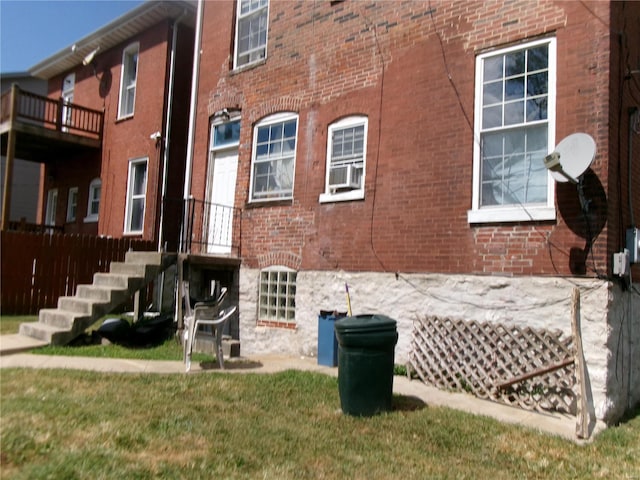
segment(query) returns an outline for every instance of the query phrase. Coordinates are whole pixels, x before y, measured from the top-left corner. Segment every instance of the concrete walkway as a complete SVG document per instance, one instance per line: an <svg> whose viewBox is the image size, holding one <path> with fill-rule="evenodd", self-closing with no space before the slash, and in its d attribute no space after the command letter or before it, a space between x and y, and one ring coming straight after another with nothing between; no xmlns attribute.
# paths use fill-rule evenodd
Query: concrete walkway
<svg viewBox="0 0 640 480"><path fill-rule="evenodd" d="M395 394L410 397L428 406L442 406L493 418L502 422L520 425L577 442L575 434L576 418L572 416L552 413L542 414L479 399L467 394L446 392L426 385L419 380L410 380L405 377L395 376L393 388ZM112 372L176 374L185 374L184 364L179 361L158 361L80 357L50 356L26 353L31 349L43 346L43 342L19 335L1 335L0 340L0 368L55 368ZM291 357L272 355L232 358L225 362L225 373L274 373L292 369L317 372L337 376L338 369L317 364L317 359L308 357ZM203 374L222 371L212 364L198 364L194 361L189 374ZM603 426L597 425L596 430L600 430Z"/></svg>

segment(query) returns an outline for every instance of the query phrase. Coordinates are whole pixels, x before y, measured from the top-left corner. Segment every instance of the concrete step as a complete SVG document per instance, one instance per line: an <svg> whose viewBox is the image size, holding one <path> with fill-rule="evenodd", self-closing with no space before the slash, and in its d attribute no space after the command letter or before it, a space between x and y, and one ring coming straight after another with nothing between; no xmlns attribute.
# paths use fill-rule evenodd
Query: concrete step
<svg viewBox="0 0 640 480"><path fill-rule="evenodd" d="M161 266L164 262L164 257L168 255L160 252L150 252L130 251L125 253L125 262L131 264L140 264Z"/></svg>
<svg viewBox="0 0 640 480"><path fill-rule="evenodd" d="M148 278L146 277L152 274L152 272L157 270L158 266L133 263L117 262L113 262L110 264L110 268L109 272L120 275L126 275L132 277Z"/></svg>
<svg viewBox="0 0 640 480"><path fill-rule="evenodd" d="M73 328L74 322L80 315L76 312L67 311L59 309L42 309L39 313L39 322L49 325L70 330Z"/></svg>
<svg viewBox="0 0 640 480"><path fill-rule="evenodd" d="M39 322L27 322L20 325L19 333L40 340L47 342L48 344L63 345L68 343L78 335L73 331L71 331Z"/></svg>
<svg viewBox="0 0 640 480"><path fill-rule="evenodd" d="M144 286L144 281L142 277L132 277L125 275L110 273L95 273L93 281L93 286L99 286L112 287L125 290L132 292Z"/></svg>
<svg viewBox="0 0 640 480"><path fill-rule="evenodd" d="M92 299L87 299L74 296L75 297L60 297L58 300L58 309L77 313L83 315L92 315L101 311L103 311L108 304L107 302L102 302Z"/></svg>
<svg viewBox="0 0 640 480"><path fill-rule="evenodd" d="M78 284L75 296L80 298L89 299L111 303L116 302L123 303L128 297L128 289L109 286L79 285Z"/></svg>
<svg viewBox="0 0 640 480"><path fill-rule="evenodd" d="M155 252L126 252L125 262L111 262L109 273L95 273L92 285L78 285L75 296L59 297L56 309L42 309L39 314L39 321L21 324L19 333L54 344L65 344L70 342L103 316L127 300L137 291L156 278L161 271L176 261L178 254L166 254Z"/></svg>

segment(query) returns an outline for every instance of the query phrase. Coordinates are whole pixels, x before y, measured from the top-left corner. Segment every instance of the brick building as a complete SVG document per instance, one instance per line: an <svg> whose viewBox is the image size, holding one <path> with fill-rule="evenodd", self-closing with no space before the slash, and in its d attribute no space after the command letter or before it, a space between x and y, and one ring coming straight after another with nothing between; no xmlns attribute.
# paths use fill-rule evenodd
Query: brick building
<svg viewBox="0 0 640 480"><path fill-rule="evenodd" d="M44 164L45 171L40 194L42 206L38 222L62 233L77 233L116 237L124 236L161 242L176 250L180 227L193 51L195 9L193 3L178 1L146 2L34 66L29 73L47 81L50 107L61 105L56 119L43 118L44 126L33 138L18 130L17 147L28 152L30 161ZM89 147L82 123L88 115L97 115L95 137ZM178 200L162 210L162 198ZM19 100L26 104L27 91Z"/></svg>
<svg viewBox="0 0 640 480"><path fill-rule="evenodd" d="M640 399L638 378L640 302L637 285L613 274L613 255L625 247L625 232L640 215L638 108L640 76L640 6L632 2L367 2L343 1L301 2L257 1L203 2L197 110L193 158L188 161L188 188L194 198L210 204L194 219L191 253L208 258L208 279L215 279L221 266L230 270L240 307L239 323L233 327L246 353L273 352L315 355L319 310L346 311L345 284L349 285L354 313L384 313L398 320L397 364L405 362L410 354L413 318L425 314L570 332L571 288L578 286L582 294L583 339L597 418L611 421ZM582 178L583 203L574 183L554 181L542 160L563 138L580 131L594 138L598 153ZM230 247L212 250L213 238L221 232L212 205L234 207ZM637 279L640 272L635 264L630 271ZM229 268L229 257L241 264Z"/></svg>

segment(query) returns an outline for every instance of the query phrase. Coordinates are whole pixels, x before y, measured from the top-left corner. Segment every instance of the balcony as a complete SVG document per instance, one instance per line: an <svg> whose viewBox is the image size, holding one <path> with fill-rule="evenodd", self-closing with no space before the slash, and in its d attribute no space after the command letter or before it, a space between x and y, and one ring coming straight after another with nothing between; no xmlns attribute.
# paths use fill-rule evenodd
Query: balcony
<svg viewBox="0 0 640 480"><path fill-rule="evenodd" d="M2 95L0 107L0 134L2 138L2 155L8 155L7 149L14 148L12 157L45 163L53 151L60 153L71 153L86 150L100 150L102 141L104 116L102 112L71 103L67 103L62 99L57 100L25 91L14 85L11 90ZM12 147L10 143L11 135L15 135Z"/></svg>

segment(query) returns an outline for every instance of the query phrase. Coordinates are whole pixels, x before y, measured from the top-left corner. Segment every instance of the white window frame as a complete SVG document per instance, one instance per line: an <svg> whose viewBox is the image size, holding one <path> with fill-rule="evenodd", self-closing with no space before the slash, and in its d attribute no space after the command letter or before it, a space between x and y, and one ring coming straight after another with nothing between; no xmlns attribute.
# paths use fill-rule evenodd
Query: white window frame
<svg viewBox="0 0 640 480"><path fill-rule="evenodd" d="M368 117L362 116L350 116L333 123L328 128L327 143L326 166L325 191L319 198L319 203L357 200L364 198L366 169L367 147ZM336 189L329 184L332 165L332 158L334 138L335 133L343 130L363 126L363 150L361 158L353 158L348 163L355 165L362 162L362 172L359 187L346 187L343 189Z"/></svg>
<svg viewBox="0 0 640 480"><path fill-rule="evenodd" d="M47 201L45 217L45 225L50 226L56 226L57 209L58 193L58 188L52 188L48 190L47 197Z"/></svg>
<svg viewBox="0 0 640 480"><path fill-rule="evenodd" d="M237 0L236 25L236 30L234 46L234 69L243 68L266 59L267 53L267 48L269 21L269 0ZM244 51L239 51L239 43L242 23L258 19L259 22L261 17L264 17L265 26L264 35L264 43L252 49ZM240 57L248 56L250 57L245 61L240 61Z"/></svg>
<svg viewBox="0 0 640 480"><path fill-rule="evenodd" d="M260 271L258 281L258 310L257 314L258 322L273 322L289 324L295 324L295 301L297 285L297 271L284 266L279 265L265 268Z"/></svg>
<svg viewBox="0 0 640 480"><path fill-rule="evenodd" d="M554 204L555 190L555 184L551 175L547 171L547 185L546 202L541 203L487 206L480 206L482 190L481 184L482 176L481 138L484 133L482 129L483 75L484 61L489 58L520 50L524 50L548 43L548 76L547 121L539 121L539 125L547 124L547 137L548 151L553 151L555 144L556 101L557 56L556 51L556 38L550 37L480 54L476 58L475 102L474 123L473 176L472 209L468 211L468 223L514 222L552 220L556 219L556 212ZM531 125L536 123L524 123L514 126L494 128L486 131L499 131Z"/></svg>
<svg viewBox="0 0 640 480"><path fill-rule="evenodd" d="M89 192L87 204L87 215L83 221L87 223L93 222L97 222L99 218L100 201L101 193L101 186L102 186L100 178L94 178L90 183L89 188ZM93 206L97 205L96 212L93 211Z"/></svg>
<svg viewBox="0 0 640 480"><path fill-rule="evenodd" d="M68 191L67 205L66 220L68 222L74 222L77 217L77 211L78 191L78 187L71 187Z"/></svg>
<svg viewBox="0 0 640 480"><path fill-rule="evenodd" d="M126 47L123 51L121 69L120 87L118 109L118 119L122 119L134 116L135 106L137 78L139 67L139 43L137 42ZM132 77L129 66L129 59L135 56L135 76ZM131 106L131 111L125 111L125 107L128 103L129 97L132 97Z"/></svg>
<svg viewBox="0 0 640 480"><path fill-rule="evenodd" d="M289 200L293 198L294 185L295 181L296 153L298 142L297 140L299 128L299 117L297 113L288 112L286 113L279 113L266 117L255 125L253 135L253 140L249 202L263 202ZM294 139L294 147L291 155L272 156L267 159L258 159L258 146L259 131L265 128L269 128L278 124L283 124L295 119L296 125L296 131ZM291 187L290 191L284 190L280 193L267 193L263 195L256 195L255 188L257 164L266 163L279 160L283 162L287 161L289 158L292 164L290 173L291 177Z"/></svg>
<svg viewBox="0 0 640 480"><path fill-rule="evenodd" d="M146 199L148 183L148 157L133 159L129 161L128 174L126 203L124 231L125 234L142 234L144 230L144 222L146 211ZM142 201L142 216L140 229L132 229L133 211L134 203ZM135 193L133 188L136 180L135 175L138 171L136 167L140 165L144 165L144 182L143 193Z"/></svg>

